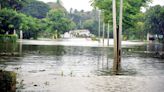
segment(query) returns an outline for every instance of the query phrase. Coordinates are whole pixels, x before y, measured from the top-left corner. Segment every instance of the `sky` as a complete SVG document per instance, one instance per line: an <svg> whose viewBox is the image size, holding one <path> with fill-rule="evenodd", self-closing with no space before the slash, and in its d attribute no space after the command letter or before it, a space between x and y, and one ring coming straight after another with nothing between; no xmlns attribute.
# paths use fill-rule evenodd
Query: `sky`
<svg viewBox="0 0 164 92"><path fill-rule="evenodd" d="M91 0L62 0L64 6L69 12L70 7L71 8L79 10L89 11L93 9L90 5L89 1ZM164 0L153 0L153 3L149 5L153 6L158 4L163 5L164 5ZM57 0L40 0L38 1L49 2L54 2Z"/></svg>
<svg viewBox="0 0 164 92"><path fill-rule="evenodd" d="M164 5L164 0L153 0L153 3L149 5L151 5L152 6L160 4L158 5Z"/></svg>
<svg viewBox="0 0 164 92"><path fill-rule="evenodd" d="M93 9L90 5L89 1L91 0L62 0L64 6L69 12L70 8L71 8L79 10L90 11ZM49 2L54 2L57 0L40 0L38 1Z"/></svg>

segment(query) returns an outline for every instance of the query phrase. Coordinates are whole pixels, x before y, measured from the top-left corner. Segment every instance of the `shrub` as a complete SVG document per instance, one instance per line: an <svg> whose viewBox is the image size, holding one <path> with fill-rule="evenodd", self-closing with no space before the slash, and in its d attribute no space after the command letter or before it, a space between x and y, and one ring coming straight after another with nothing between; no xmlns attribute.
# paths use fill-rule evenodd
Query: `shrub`
<svg viewBox="0 0 164 92"><path fill-rule="evenodd" d="M7 71L4 71L0 70L0 92L15 92L16 90L16 73Z"/></svg>
<svg viewBox="0 0 164 92"><path fill-rule="evenodd" d="M4 35L0 34L0 42L16 42L18 38L17 35Z"/></svg>

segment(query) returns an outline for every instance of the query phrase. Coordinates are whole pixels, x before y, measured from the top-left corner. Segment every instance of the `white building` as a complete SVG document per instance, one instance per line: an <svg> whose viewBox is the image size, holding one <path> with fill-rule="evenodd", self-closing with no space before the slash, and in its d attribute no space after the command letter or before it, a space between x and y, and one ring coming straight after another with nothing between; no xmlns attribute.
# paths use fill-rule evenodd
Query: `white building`
<svg viewBox="0 0 164 92"><path fill-rule="evenodd" d="M81 30L73 30L69 32L70 34L76 37L90 37L91 35L90 31L85 29Z"/></svg>

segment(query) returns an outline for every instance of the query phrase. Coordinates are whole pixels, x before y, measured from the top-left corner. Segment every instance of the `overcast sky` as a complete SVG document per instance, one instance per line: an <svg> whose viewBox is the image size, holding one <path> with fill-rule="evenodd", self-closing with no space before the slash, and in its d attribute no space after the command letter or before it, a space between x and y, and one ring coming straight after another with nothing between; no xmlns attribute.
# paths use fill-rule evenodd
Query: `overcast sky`
<svg viewBox="0 0 164 92"><path fill-rule="evenodd" d="M89 1L91 0L62 0L64 7L68 10L71 8L79 10L83 10L88 11L92 10L92 6L91 8ZM158 4L163 5L164 5L164 0L153 0L153 3L149 5L153 6ZM54 2L57 0L40 0L38 1L49 2Z"/></svg>
<svg viewBox="0 0 164 92"><path fill-rule="evenodd" d="M153 3L151 5L153 6L159 4L160 5L164 5L164 0L153 0Z"/></svg>

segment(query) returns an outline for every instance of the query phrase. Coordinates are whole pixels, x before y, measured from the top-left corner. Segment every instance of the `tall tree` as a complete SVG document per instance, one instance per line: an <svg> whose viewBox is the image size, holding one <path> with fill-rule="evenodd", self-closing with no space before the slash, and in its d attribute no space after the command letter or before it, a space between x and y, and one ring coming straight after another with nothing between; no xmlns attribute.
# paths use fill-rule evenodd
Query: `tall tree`
<svg viewBox="0 0 164 92"><path fill-rule="evenodd" d="M140 8L146 6L148 2L151 2L151 0L124 0L123 8L124 6L123 13L123 34L126 34L128 36L127 32L128 33L129 33L131 29L135 27L135 24L138 18L138 16L137 15L142 12L141 11L140 9L142 9ZM104 12L103 16L104 14L104 20L107 24L109 20L110 24L112 24L112 0L91 0L93 1L92 5L96 7L97 7L103 11L104 11L103 14ZM121 2L116 2L117 20L117 26L119 22L118 23L119 17L119 3Z"/></svg>
<svg viewBox="0 0 164 92"><path fill-rule="evenodd" d="M63 33L70 30L74 28L75 25L74 22L67 18L67 17L64 11L60 10L51 10L51 12L50 10L47 16L47 17L51 24L49 26L51 32L53 32L57 30L58 32Z"/></svg>
<svg viewBox="0 0 164 92"><path fill-rule="evenodd" d="M60 0L56 0L56 3L60 5L63 5L63 2Z"/></svg>
<svg viewBox="0 0 164 92"><path fill-rule="evenodd" d="M98 30L97 26L98 27L95 23L99 22L98 21L98 15L99 15L97 10L87 11L89 12L82 11L84 10L79 11L75 9L74 11L72 10L70 11L73 11L69 14L69 18L77 24L76 29L88 29L92 32L91 33L98 35L97 30Z"/></svg>
<svg viewBox="0 0 164 92"><path fill-rule="evenodd" d="M20 28L18 27L21 25L19 25L21 21L21 19L16 11L14 11L10 9L4 9L0 10L0 34L7 34L5 33L13 34L15 28L16 30Z"/></svg>
<svg viewBox="0 0 164 92"><path fill-rule="evenodd" d="M148 10L147 10L145 18L145 29L149 31L150 33L159 35L163 35L164 38L164 6L157 5L157 6L152 7Z"/></svg>
<svg viewBox="0 0 164 92"><path fill-rule="evenodd" d="M91 33L98 36L98 30L97 32L98 26L98 21L91 19L87 19L89 20L85 20L83 23L83 28L86 29L90 30Z"/></svg>
<svg viewBox="0 0 164 92"><path fill-rule="evenodd" d="M0 4L1 8L6 8L19 10L25 5L27 4L27 0L0 0Z"/></svg>
<svg viewBox="0 0 164 92"><path fill-rule="evenodd" d="M29 15L33 17L41 19L41 18L45 18L47 14L50 9L48 5L43 2L39 1L33 1L26 6L21 9L21 12L27 15Z"/></svg>

